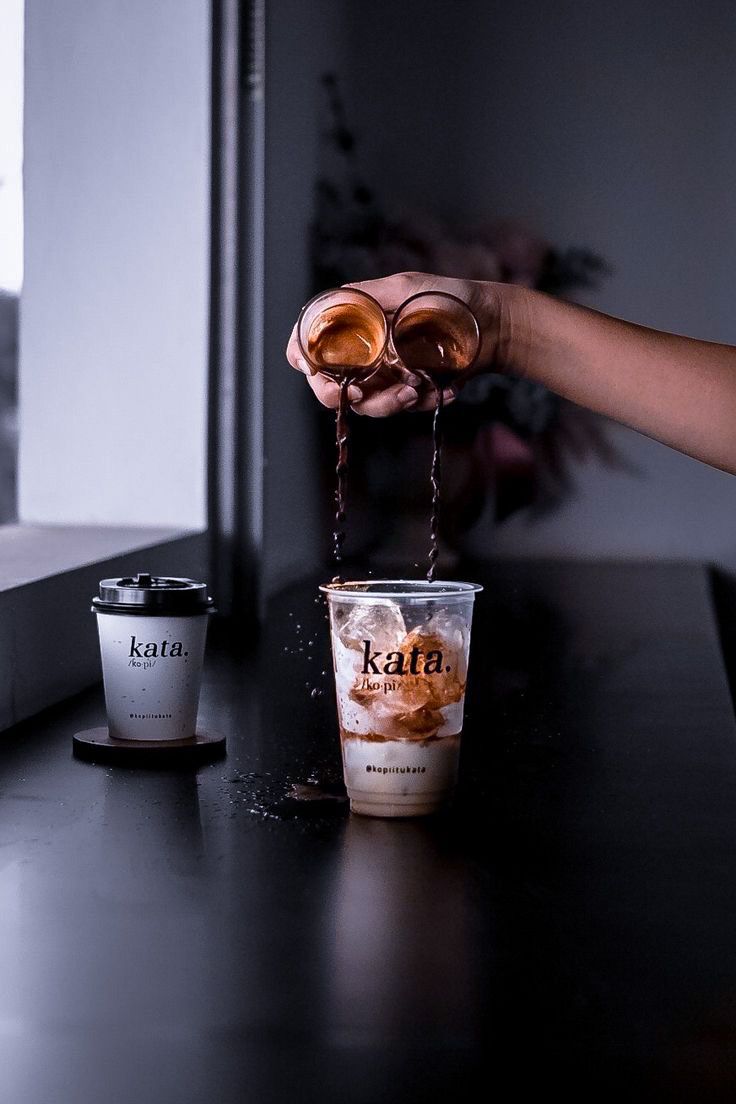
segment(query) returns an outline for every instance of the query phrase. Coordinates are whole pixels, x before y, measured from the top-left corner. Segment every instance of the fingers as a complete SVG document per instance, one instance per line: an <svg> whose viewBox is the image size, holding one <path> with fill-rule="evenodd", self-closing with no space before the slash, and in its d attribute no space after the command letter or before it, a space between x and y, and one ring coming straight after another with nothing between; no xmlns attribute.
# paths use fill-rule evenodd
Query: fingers
<svg viewBox="0 0 736 1104"><path fill-rule="evenodd" d="M353 410L358 414L373 417L383 417L407 411L433 411L437 402L434 390L422 391L401 381L367 395L359 386L351 384L348 389L348 398ZM319 374L307 378L308 384L321 404L330 409L337 409L339 402L339 385ZM447 387L443 393L443 402L446 406L456 399L456 390Z"/></svg>
<svg viewBox="0 0 736 1104"><path fill-rule="evenodd" d="M416 375L404 369L386 365L373 376L360 384L350 384L348 388L348 399L356 412L378 417L384 405L392 410L408 408L417 400L426 382ZM332 409L336 409L339 402L339 384L320 373L309 374L309 370L300 367L300 361L304 363L303 357L299 356L293 366L307 375L307 381L314 394L322 404ZM387 402L376 401L388 393ZM403 388L404 393L401 399L396 398Z"/></svg>
<svg viewBox="0 0 736 1104"><path fill-rule="evenodd" d="M319 374L315 374L307 379L308 384L319 401L325 406L331 409L337 409L339 402L339 385L333 381ZM351 384L348 388L348 399L353 404L359 403L363 397L363 392L359 386Z"/></svg>
<svg viewBox="0 0 736 1104"><path fill-rule="evenodd" d="M359 414L374 417L382 417L413 409L419 403L420 397L417 389L403 382L400 382L371 393L360 401L352 403L353 409Z"/></svg>
<svg viewBox="0 0 736 1104"><path fill-rule="evenodd" d="M436 404L436 396L434 390L422 391L403 383L398 383L366 396L360 401L351 403L356 413L372 417L383 417L407 411L434 411ZM443 393L444 406L450 403L457 397L454 388L447 388Z"/></svg>
<svg viewBox="0 0 736 1104"><path fill-rule="evenodd" d="M436 404L436 392L432 389L421 396L420 400L413 410L417 412L421 412L434 411ZM446 406L452 403L457 397L457 392L454 388L450 387L443 390L443 405Z"/></svg>
<svg viewBox="0 0 736 1104"><path fill-rule="evenodd" d="M406 411L433 411L436 404L435 389L409 385L403 379L398 382L374 391L370 391L354 384L348 386L348 398L353 410L358 414L373 417L383 417ZM339 402L339 384L319 374L307 377L307 383L321 404L330 409L337 409ZM443 391L443 401L446 406L455 400L457 394L455 388L449 387Z"/></svg>
<svg viewBox="0 0 736 1104"><path fill-rule="evenodd" d="M312 376L316 373L316 369L307 362L303 355L298 342L297 333L297 326L295 325L292 330L287 346L286 355L288 361L292 367L308 376Z"/></svg>

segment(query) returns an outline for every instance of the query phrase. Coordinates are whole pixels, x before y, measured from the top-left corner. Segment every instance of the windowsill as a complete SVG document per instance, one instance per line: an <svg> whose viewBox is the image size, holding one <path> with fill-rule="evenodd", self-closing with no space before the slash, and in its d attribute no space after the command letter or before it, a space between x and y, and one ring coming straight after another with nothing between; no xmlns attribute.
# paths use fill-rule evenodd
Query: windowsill
<svg viewBox="0 0 736 1104"><path fill-rule="evenodd" d="M120 555L142 550L194 535L169 528L151 528L12 524L0 527L0 592L105 561Z"/></svg>
<svg viewBox="0 0 736 1104"><path fill-rule="evenodd" d="M100 578L148 570L153 573L185 576L206 575L207 536L205 532L181 532L173 529L87 526L14 525L0 526L0 731L100 680L100 666L95 624L89 609Z"/></svg>

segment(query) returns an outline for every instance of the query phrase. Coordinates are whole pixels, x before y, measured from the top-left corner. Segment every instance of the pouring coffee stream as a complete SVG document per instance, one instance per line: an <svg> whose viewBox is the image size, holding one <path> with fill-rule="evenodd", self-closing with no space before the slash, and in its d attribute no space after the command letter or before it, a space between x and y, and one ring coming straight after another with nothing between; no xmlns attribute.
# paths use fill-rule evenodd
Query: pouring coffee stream
<svg viewBox="0 0 736 1104"><path fill-rule="evenodd" d="M443 395L443 388L439 385L436 389L436 401L433 419L433 454L431 472L432 498L432 506L430 524L430 541L429 564L426 577L428 582L434 582L439 551L439 526L440 516L442 468L441 464Z"/></svg>
<svg viewBox="0 0 736 1104"><path fill-rule="evenodd" d="M339 567L342 557L342 549L346 535L345 530L348 471L348 388L351 382L350 377L346 376L340 382L338 407L336 413L336 437L337 453L336 476L336 504L333 537L333 558L339 574ZM333 581L339 581L338 574Z"/></svg>
<svg viewBox="0 0 736 1104"><path fill-rule="evenodd" d="M346 513L348 486L349 456L348 389L353 380L350 376L346 375L340 380L338 406L336 412L336 450L337 454L336 473L335 514L333 537L333 559L338 572L333 581L339 581L339 568L342 558L342 550L346 536ZM442 384L431 381L435 391L435 405L432 430L433 446L431 470L432 502L430 524L430 545L428 569L426 576L428 582L434 581L439 553L439 531L441 500L442 466L442 418L444 406Z"/></svg>
<svg viewBox="0 0 736 1104"><path fill-rule="evenodd" d="M321 365L321 371L335 380L339 386L339 396L336 414L336 476L335 515L333 535L333 557L335 566L339 570L346 533L345 529L349 455L348 388L360 379L365 378L367 372L382 354L385 346L385 323L360 301L335 301L326 305L313 321L307 335L306 344L312 363Z"/></svg>
<svg viewBox="0 0 736 1104"><path fill-rule="evenodd" d="M430 521L430 546L426 579L430 583L435 581L439 550L442 473L442 441L444 398L444 388L472 367L480 348L480 330L474 314L463 301L447 293L430 292L416 294L400 306L392 321L392 344L405 367L425 378L434 389L435 395L432 436L433 448L431 471L432 503Z"/></svg>
<svg viewBox="0 0 736 1104"><path fill-rule="evenodd" d="M345 537L349 455L348 390L351 384L363 382L373 374L382 362L388 339L388 324L381 305L368 294L354 288L339 288L319 294L307 303L300 314L297 330L299 344L310 366L339 385L339 395L336 416L336 472L335 517L333 535L333 558L339 571Z"/></svg>

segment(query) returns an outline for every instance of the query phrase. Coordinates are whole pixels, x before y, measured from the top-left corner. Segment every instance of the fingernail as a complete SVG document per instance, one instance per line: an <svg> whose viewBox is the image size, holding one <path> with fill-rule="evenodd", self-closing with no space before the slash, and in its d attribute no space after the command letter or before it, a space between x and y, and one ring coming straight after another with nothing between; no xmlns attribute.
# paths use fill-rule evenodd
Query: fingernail
<svg viewBox="0 0 736 1104"><path fill-rule="evenodd" d="M418 401L419 396L414 387L408 386L403 386L397 394L397 399L399 403L405 406L410 406L415 405Z"/></svg>
<svg viewBox="0 0 736 1104"><path fill-rule="evenodd" d="M417 388L421 385L422 381L420 377L412 373L409 373L406 378L406 382L413 387Z"/></svg>
<svg viewBox="0 0 736 1104"><path fill-rule="evenodd" d="M356 402L362 400L363 394L361 388L355 385L348 385L348 397L351 402Z"/></svg>

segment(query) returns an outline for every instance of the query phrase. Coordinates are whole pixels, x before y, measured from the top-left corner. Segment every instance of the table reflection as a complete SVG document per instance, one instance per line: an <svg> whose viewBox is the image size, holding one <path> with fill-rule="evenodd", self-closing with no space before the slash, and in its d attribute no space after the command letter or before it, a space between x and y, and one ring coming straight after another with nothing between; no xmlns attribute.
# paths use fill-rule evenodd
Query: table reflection
<svg viewBox="0 0 736 1104"><path fill-rule="evenodd" d="M118 771L110 772L105 784L104 811L100 832L101 861L98 867L98 892L105 900L152 906L165 899L171 907L172 893L185 907L202 894L204 846L196 776L192 772ZM115 856L114 866L105 861L105 854Z"/></svg>
<svg viewBox="0 0 736 1104"><path fill-rule="evenodd" d="M473 931L469 872L463 860L442 844L440 833L432 822L392 821L352 816L346 827L334 888L327 901L329 913L324 935L330 941L325 958L329 962L328 1001L333 1042L358 1045L395 1040L400 1036L415 1042L471 1045L480 1031L480 985Z"/></svg>

